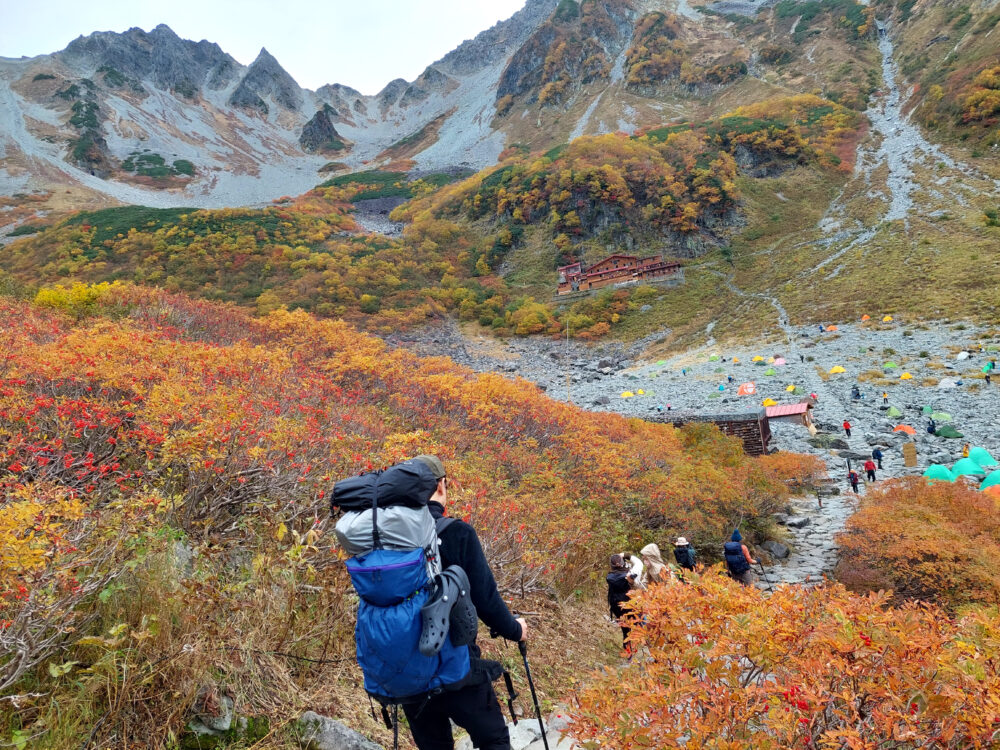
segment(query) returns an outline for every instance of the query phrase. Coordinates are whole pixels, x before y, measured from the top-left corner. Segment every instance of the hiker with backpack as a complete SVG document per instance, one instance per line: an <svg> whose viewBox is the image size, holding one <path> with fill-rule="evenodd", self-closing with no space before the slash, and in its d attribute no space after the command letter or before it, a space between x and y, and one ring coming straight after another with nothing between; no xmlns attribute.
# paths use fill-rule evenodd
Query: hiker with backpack
<svg viewBox="0 0 1000 750"><path fill-rule="evenodd" d="M877 467L880 471L883 469L882 462L884 455L880 448L876 447L871 454L872 458L877 462Z"/></svg>
<svg viewBox="0 0 1000 750"><path fill-rule="evenodd" d="M729 542L724 543L724 556L728 571L731 577L745 586L751 586L754 582L754 577L751 567L759 562L752 558L746 545L742 543L742 537L738 529L735 529Z"/></svg>
<svg viewBox="0 0 1000 750"><path fill-rule="evenodd" d="M610 560L610 570L606 577L608 589L607 595L610 615L619 625L622 631L623 649L629 653L628 636L631 628L622 620L627 612L625 606L629 600L629 592L633 587L633 576L628 565L621 554L612 554Z"/></svg>
<svg viewBox="0 0 1000 750"><path fill-rule="evenodd" d="M866 472L867 481L876 481L876 466L873 460L869 459L864 462L864 468Z"/></svg>
<svg viewBox="0 0 1000 750"><path fill-rule="evenodd" d="M683 569L694 571L695 567L695 550L688 542L685 537L678 537L674 545L674 554L677 564Z"/></svg>
<svg viewBox="0 0 1000 750"><path fill-rule="evenodd" d="M852 427L849 421L846 418L843 423L843 427L845 431L847 439L851 437L851 431Z"/></svg>
<svg viewBox="0 0 1000 750"><path fill-rule="evenodd" d="M645 564L646 576L646 585L667 583L671 576L671 572L668 566L663 561L659 547L655 543L651 543L644 546L640 551L642 559Z"/></svg>
<svg viewBox="0 0 1000 750"><path fill-rule="evenodd" d="M418 750L452 750L452 722L465 728L479 750L510 750L509 732L491 682L504 673L500 663L484 660L476 643L477 618L508 641L526 641L528 629L523 617L515 619L502 599L475 530L465 522L445 516L449 481L443 464L437 456L422 455L386 470L337 482L331 504L347 511L336 525L337 539L353 557L346 564L360 599L355 638L366 691L383 705L383 719L398 732L399 721L390 721L387 706L402 706Z"/></svg>
<svg viewBox="0 0 1000 750"><path fill-rule="evenodd" d="M857 494L859 491L859 483L860 479L858 474L853 469L848 472L848 481L853 490Z"/></svg>

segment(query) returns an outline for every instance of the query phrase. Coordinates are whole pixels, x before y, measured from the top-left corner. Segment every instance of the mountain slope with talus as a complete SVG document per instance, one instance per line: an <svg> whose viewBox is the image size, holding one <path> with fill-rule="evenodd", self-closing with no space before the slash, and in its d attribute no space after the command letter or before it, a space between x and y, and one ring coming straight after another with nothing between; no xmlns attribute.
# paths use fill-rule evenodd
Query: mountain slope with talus
<svg viewBox="0 0 1000 750"><path fill-rule="evenodd" d="M8 229L50 212L122 202L172 208L254 206L322 184L304 203L357 212L357 223L337 220L339 233L369 226L395 236L342 241L337 233L304 235L295 251L313 255L308 264L290 263L295 290L266 276L228 297L330 310L378 329L453 311L503 332L536 332L570 326L577 332L637 339L669 328L675 341L696 341L710 323L732 335L778 333L784 321L844 319L879 310L920 315L990 317L990 281L1000 277L995 248L998 168L991 101L998 55L991 41L998 14L990 0L975 2L957 16L938 3L789 0L751 4L733 0L695 5L685 0L531 0L521 12L443 57L413 82L395 81L371 98L340 84L302 90L266 50L246 68L209 42L185 42L166 28L82 37L57 55L0 63L5 224ZM638 304L581 302L561 307L550 302L559 264L594 261L622 249L683 259L686 283ZM3 265L27 285L64 280L101 281L140 266L139 282L167 278L193 293L204 281L129 255L136 242L111 236L117 268L92 241L83 255L94 263L61 262L83 218L14 251ZM260 222L262 268L274 212L234 223L234 241L244 225ZM940 60L941 38L927 36L945 22L955 44ZM355 269L419 258L396 273ZM362 205L371 199L383 219L366 223ZM947 68L955 90L936 84Z"/></svg>

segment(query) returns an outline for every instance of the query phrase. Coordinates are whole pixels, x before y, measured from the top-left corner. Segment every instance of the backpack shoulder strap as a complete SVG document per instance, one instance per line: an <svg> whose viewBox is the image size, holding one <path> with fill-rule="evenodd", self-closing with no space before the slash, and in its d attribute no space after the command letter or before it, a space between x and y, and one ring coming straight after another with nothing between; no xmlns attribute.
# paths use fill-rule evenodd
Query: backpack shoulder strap
<svg viewBox="0 0 1000 750"><path fill-rule="evenodd" d="M440 536L456 519L452 517L443 517L436 520L435 525L437 535Z"/></svg>

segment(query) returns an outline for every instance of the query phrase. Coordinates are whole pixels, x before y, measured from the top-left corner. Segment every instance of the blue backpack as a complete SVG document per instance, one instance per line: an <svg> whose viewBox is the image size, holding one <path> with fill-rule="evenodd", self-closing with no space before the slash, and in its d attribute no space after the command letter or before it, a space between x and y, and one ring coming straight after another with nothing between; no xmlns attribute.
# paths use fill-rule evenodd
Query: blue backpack
<svg viewBox="0 0 1000 750"><path fill-rule="evenodd" d="M371 541L370 549L347 560L346 566L360 599L355 632L357 660L363 671L365 691L384 705L418 702L445 689L461 687L470 672L470 652L468 646L456 646L447 637L437 654L426 656L417 648L422 631L421 610L431 596L431 581L441 569L436 538L443 527L440 521L435 524L426 505L437 484L433 474L421 461L409 461L386 470L338 482L334 489L332 503L333 507L350 507L359 494L370 497L371 507L350 513L370 513ZM379 510L391 509L396 512L394 532L390 537L392 548L383 543L379 530ZM399 516L412 519L411 543L406 541L405 524L399 523Z"/></svg>

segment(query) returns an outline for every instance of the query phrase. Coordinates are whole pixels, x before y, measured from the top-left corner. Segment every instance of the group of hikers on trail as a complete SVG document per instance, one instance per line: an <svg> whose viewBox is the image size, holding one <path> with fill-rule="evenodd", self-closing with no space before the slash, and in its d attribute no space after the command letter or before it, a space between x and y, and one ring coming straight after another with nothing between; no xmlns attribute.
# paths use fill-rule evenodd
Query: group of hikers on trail
<svg viewBox="0 0 1000 750"><path fill-rule="evenodd" d="M631 591L645 589L652 585L685 581L684 571L695 571L696 552L685 537L678 537L674 543L674 555L677 567L664 563L658 546L654 543L647 544L640 552L641 559L627 552L613 554L610 558L610 569L606 577L608 589L608 602L611 618L618 623L622 633L624 656L631 656L631 649L628 640L630 628L625 618ZM752 566L761 564L750 553L746 545L742 543L742 536L739 529L735 529L730 540L723 545L723 554L729 575L745 586L752 586L754 582Z"/></svg>

